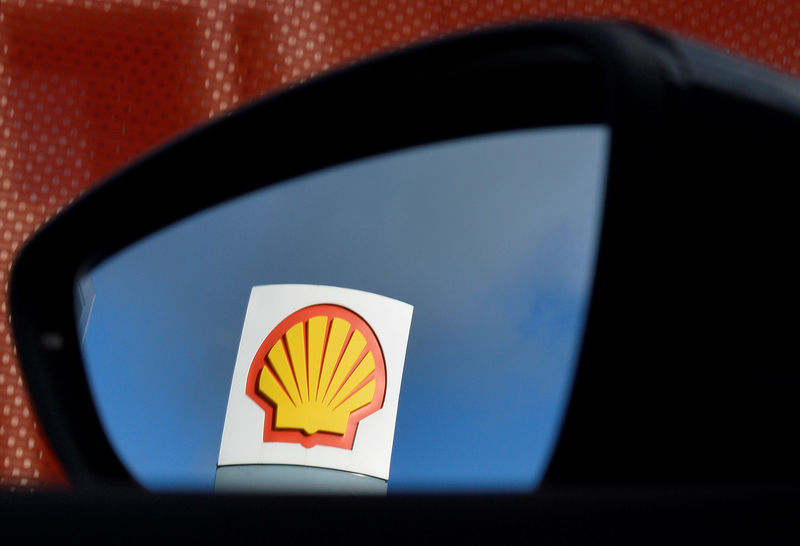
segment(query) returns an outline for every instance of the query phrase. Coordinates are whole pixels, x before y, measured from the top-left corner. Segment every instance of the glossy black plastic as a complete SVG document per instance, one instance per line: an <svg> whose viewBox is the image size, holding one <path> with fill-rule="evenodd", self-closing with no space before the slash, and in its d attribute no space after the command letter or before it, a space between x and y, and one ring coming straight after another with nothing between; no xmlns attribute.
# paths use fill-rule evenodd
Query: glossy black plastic
<svg viewBox="0 0 800 546"><path fill-rule="evenodd" d="M574 388L560 438L540 492L531 499L504 497L510 509L538 509L534 498L579 492L583 503L592 487L637 487L640 495L677 486L690 499L705 487L792 487L800 481L800 452L794 438L800 403L795 393L800 383L790 328L783 311L794 308L793 207L789 198L800 139L800 83L755 66L649 30L611 23L546 23L485 30L418 46L328 74L256 102L166 146L115 175L60 214L28 243L15 263L10 288L12 323L24 372L45 429L75 486L135 485L104 438L86 383L74 322L72 285L81 271L145 235L198 210L259 187L320 168L390 150L455 137L513 128L601 122L612 128L612 146L601 241L589 314ZM445 496L420 504L432 510L461 510L474 516L496 504L499 497L475 497L468 504ZM387 512L408 513L404 500L378 499ZM333 511L326 522L350 509L325 506Z"/></svg>

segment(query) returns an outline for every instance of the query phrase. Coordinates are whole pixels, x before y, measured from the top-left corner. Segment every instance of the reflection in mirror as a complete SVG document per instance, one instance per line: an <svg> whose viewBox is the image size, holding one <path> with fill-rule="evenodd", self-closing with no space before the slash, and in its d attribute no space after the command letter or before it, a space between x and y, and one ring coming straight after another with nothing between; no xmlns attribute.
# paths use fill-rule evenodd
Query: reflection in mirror
<svg viewBox="0 0 800 546"><path fill-rule="evenodd" d="M534 128L476 136L393 152L316 172L236 198L171 225L114 255L88 272L75 289L87 373L100 418L118 455L137 480L151 489L212 489L235 360L252 286L275 284L315 284L357 289L407 302L414 306L403 372L388 491L523 491L536 486L546 468L568 400L590 291L600 223L610 135L605 125Z"/></svg>

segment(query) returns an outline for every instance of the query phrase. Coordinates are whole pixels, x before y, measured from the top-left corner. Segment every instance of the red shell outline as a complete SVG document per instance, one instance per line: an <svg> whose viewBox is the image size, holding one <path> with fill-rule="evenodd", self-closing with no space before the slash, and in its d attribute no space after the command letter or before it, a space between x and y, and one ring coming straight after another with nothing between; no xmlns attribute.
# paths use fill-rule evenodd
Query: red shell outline
<svg viewBox="0 0 800 546"><path fill-rule="evenodd" d="M246 384L246 394L265 411L263 442L274 442L298 443L308 448L318 445L322 445L352 450L357 428L360 421L383 407L386 384L386 370L384 356L379 342L373 330L363 318L351 310L336 304L318 304L303 308L294 312L281 321L267 336L261 344L251 363ZM344 436L326 432L317 432L310 435L298 430L274 430L274 406L256 390L259 374L265 365L268 352L277 341L282 338L291 327L300 322L306 323L311 318L316 316L326 316L331 320L338 317L350 323L352 328L359 330L364 336L367 342L366 350L372 351L375 363L374 377L376 381L376 389L371 403L351 413Z"/></svg>

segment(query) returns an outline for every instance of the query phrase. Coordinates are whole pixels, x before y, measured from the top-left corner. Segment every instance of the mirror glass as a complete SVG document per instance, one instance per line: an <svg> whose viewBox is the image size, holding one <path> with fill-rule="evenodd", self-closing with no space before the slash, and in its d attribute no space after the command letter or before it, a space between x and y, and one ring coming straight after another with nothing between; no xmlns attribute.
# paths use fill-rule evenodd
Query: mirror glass
<svg viewBox="0 0 800 546"><path fill-rule="evenodd" d="M414 306L401 387L388 491L527 491L536 486L546 468L568 400L590 294L602 212L610 136L604 124L527 129L474 136L389 153L330 168L258 190L181 220L108 258L83 276L75 290L87 373L99 413L113 447L137 480L150 489L212 490L231 381L251 287L272 284L315 284L357 289L398 299Z"/></svg>

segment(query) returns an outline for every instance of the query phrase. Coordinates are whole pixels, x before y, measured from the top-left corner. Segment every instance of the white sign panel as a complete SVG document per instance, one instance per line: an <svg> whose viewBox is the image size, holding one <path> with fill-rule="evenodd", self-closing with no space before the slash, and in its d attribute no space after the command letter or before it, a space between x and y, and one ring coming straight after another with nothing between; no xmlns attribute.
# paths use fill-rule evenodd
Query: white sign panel
<svg viewBox="0 0 800 546"><path fill-rule="evenodd" d="M356 290L316 285L265 285L252 288L232 381L218 462L218 466L256 464L290 464L345 470L388 480L396 416L407 343L413 309L411 305L386 297Z"/></svg>

